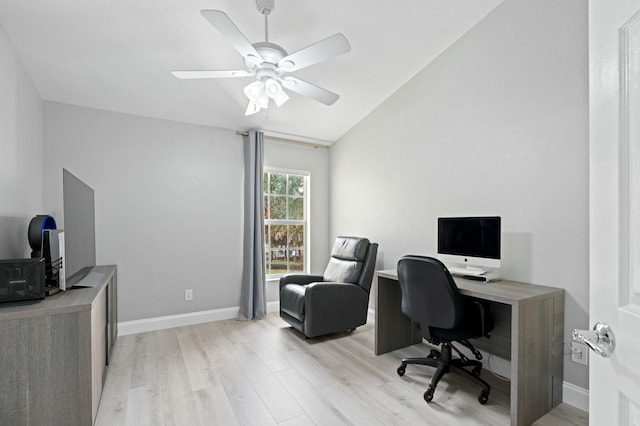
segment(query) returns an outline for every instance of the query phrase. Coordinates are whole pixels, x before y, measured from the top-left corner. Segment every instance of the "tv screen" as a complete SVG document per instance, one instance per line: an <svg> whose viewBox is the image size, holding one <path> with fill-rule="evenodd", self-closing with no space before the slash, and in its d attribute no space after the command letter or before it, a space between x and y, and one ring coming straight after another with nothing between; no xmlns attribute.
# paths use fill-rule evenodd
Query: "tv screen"
<svg viewBox="0 0 640 426"><path fill-rule="evenodd" d="M68 171L63 168L63 203L64 225L64 255L63 262L66 280L86 268L95 266L96 262L95 233L95 213L94 190Z"/></svg>
<svg viewBox="0 0 640 426"><path fill-rule="evenodd" d="M501 253L501 217L462 217L438 218L438 253L448 255L479 258L496 259L500 259Z"/></svg>

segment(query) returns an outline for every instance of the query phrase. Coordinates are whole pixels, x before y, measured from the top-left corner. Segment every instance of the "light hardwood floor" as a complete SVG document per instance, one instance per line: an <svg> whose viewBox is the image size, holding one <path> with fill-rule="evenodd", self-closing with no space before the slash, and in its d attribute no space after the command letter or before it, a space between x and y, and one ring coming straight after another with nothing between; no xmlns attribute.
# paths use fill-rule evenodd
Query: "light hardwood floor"
<svg viewBox="0 0 640 426"><path fill-rule="evenodd" d="M373 319L350 334L343 333L307 340L292 329L275 314L269 314L265 320L246 322L231 320L118 337L96 422L97 426L132 425L174 425L178 426L209 425L398 425L402 424L447 425L509 425L508 382L499 380L486 370L481 374L492 386L489 402L483 406L478 403L479 387L456 375L449 374L439 383L432 403L426 404L422 396L434 369L428 367L408 366L405 377L399 377L395 371L403 357L424 355L428 350L423 343L379 356L373 354ZM536 425L588 425L587 413L562 403L550 414L539 420Z"/></svg>

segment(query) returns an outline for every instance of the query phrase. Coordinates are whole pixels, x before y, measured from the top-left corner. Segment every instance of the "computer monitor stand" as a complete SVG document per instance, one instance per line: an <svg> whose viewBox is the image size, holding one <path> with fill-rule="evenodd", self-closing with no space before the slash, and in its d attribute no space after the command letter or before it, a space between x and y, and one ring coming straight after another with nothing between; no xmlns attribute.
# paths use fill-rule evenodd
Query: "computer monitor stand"
<svg viewBox="0 0 640 426"><path fill-rule="evenodd" d="M468 279L485 282L489 282L500 281L500 276L496 273L487 271L481 268L455 267L448 267L449 271L452 275L457 276Z"/></svg>

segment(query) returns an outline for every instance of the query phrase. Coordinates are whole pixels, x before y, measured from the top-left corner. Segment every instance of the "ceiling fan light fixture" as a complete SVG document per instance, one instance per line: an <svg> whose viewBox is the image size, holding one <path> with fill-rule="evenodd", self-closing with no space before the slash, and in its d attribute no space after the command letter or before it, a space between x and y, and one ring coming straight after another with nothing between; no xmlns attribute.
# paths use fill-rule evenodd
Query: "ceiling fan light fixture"
<svg viewBox="0 0 640 426"><path fill-rule="evenodd" d="M246 116L248 116L256 113L260 111L261 108L257 106L257 104L252 100L250 100L246 110L245 113Z"/></svg>
<svg viewBox="0 0 640 426"><path fill-rule="evenodd" d="M269 104L269 98L264 90L264 85L259 81L255 81L244 88L244 92L245 96L249 99L249 105L247 105L247 109L243 115L248 115L255 114L263 108L268 108ZM266 104L264 103L266 98Z"/></svg>
<svg viewBox="0 0 640 426"><path fill-rule="evenodd" d="M279 107L287 101L289 100L289 96L283 91L281 91L281 93L277 96L273 98L274 101L277 107Z"/></svg>
<svg viewBox="0 0 640 426"><path fill-rule="evenodd" d="M273 99L274 103L279 107L287 101L289 97L284 91L280 83L275 78L267 78L263 81L259 80L251 83L244 88L244 92L246 96L250 101L246 111L245 115L250 115L255 113L262 109L268 109L269 99Z"/></svg>
<svg viewBox="0 0 640 426"><path fill-rule="evenodd" d="M244 92L249 100L249 103L245 115L249 115L257 113L261 109L268 109L269 97L265 90L264 83L260 81L255 81L244 88Z"/></svg>
<svg viewBox="0 0 640 426"><path fill-rule="evenodd" d="M273 83L268 86L265 81L265 87L268 95L278 107L280 106L289 100L289 97L282 88L282 86L277 81L273 80Z"/></svg>
<svg viewBox="0 0 640 426"><path fill-rule="evenodd" d="M280 83L274 79L269 79L265 81L265 89L269 97L274 100L274 101L278 107L288 100L289 98L284 91Z"/></svg>
<svg viewBox="0 0 640 426"><path fill-rule="evenodd" d="M263 90L258 96L255 102L261 108L268 109L269 99L269 98L265 91Z"/></svg>
<svg viewBox="0 0 640 426"><path fill-rule="evenodd" d="M276 80L272 78L265 79L265 90L268 96L273 99L277 106L279 107L283 104L288 100L289 100L289 96L285 93L280 83Z"/></svg>
<svg viewBox="0 0 640 426"><path fill-rule="evenodd" d="M267 78L264 82L265 91L270 98L273 98L279 94L282 90L281 86L280 85L275 79L271 78Z"/></svg>
<svg viewBox="0 0 640 426"><path fill-rule="evenodd" d="M244 87L244 92L247 98L255 102L260 94L264 89L263 85L260 81L256 81Z"/></svg>

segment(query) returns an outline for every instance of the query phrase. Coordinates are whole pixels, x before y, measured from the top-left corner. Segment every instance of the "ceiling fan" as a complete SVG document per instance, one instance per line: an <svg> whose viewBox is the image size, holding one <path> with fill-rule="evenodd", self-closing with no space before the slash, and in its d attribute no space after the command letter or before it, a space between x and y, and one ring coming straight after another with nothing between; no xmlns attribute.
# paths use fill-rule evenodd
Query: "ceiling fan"
<svg viewBox="0 0 640 426"><path fill-rule="evenodd" d="M243 91L249 100L246 115L250 115L268 107L271 98L278 107L289 99L284 89L306 96L329 106L338 101L339 95L287 74L348 52L352 49L344 34L338 33L316 43L290 54L277 44L268 41L268 16L274 9L274 0L256 0L257 9L265 18L265 41L251 44L225 13L219 10L202 10L201 15L226 38L234 48L242 54L247 70L216 70L172 71L175 78L183 79L232 78L255 76L256 81L246 86Z"/></svg>

